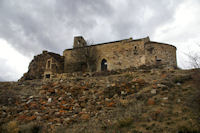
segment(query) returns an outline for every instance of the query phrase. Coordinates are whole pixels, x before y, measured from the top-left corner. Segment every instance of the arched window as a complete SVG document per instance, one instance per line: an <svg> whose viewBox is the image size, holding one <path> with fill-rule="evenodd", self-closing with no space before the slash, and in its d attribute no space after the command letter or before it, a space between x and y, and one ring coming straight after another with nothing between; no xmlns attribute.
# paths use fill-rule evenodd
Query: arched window
<svg viewBox="0 0 200 133"><path fill-rule="evenodd" d="M106 71L107 69L107 62L104 58L101 62L101 71Z"/></svg>

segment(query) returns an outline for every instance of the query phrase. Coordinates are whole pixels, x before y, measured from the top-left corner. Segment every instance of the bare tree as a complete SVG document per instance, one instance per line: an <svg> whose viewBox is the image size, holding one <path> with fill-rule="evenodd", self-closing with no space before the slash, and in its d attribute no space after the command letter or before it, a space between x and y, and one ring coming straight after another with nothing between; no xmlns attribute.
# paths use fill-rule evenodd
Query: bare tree
<svg viewBox="0 0 200 133"><path fill-rule="evenodd" d="M198 52L192 52L190 51L189 53L185 53L187 56L189 60L189 64L192 65L189 67L196 68L200 68L200 51ZM197 44L199 48L200 48L200 44Z"/></svg>

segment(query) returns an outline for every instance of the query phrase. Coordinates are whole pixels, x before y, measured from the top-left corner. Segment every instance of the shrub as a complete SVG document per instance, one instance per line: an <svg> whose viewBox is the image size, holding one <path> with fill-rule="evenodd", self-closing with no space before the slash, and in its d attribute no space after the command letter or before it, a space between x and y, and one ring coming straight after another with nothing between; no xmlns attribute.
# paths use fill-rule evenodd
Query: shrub
<svg viewBox="0 0 200 133"><path fill-rule="evenodd" d="M13 91L15 90L6 89L8 90L2 90L0 98L0 105L10 105L15 104L15 103L18 98L17 94Z"/></svg>
<svg viewBox="0 0 200 133"><path fill-rule="evenodd" d="M119 128L127 127L131 126L132 122L133 124L133 119L129 117L125 118L123 118L119 120L118 119L117 126Z"/></svg>
<svg viewBox="0 0 200 133"><path fill-rule="evenodd" d="M200 130L196 129L191 128L193 127L189 128L184 126L181 127L180 126L177 132L178 133L200 133Z"/></svg>
<svg viewBox="0 0 200 133"><path fill-rule="evenodd" d="M5 133L18 133L19 131L19 129L17 121L12 121L8 122L8 123L3 125L2 128L2 132Z"/></svg>
<svg viewBox="0 0 200 133"><path fill-rule="evenodd" d="M24 125L22 125L20 127L20 133L40 133L42 130L42 126L37 123L32 122Z"/></svg>

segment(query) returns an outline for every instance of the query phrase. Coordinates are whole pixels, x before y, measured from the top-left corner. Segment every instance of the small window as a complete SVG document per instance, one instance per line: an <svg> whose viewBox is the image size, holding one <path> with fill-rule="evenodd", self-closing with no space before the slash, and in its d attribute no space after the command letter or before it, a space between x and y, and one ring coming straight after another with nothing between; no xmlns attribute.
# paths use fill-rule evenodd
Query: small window
<svg viewBox="0 0 200 133"><path fill-rule="evenodd" d="M50 74L46 74L45 76L46 78L50 78Z"/></svg>
<svg viewBox="0 0 200 133"><path fill-rule="evenodd" d="M48 64L47 67L50 68L51 61L50 60L46 63Z"/></svg>
<svg viewBox="0 0 200 133"><path fill-rule="evenodd" d="M146 49L148 50L150 54L153 54L154 47L150 47Z"/></svg>
<svg viewBox="0 0 200 133"><path fill-rule="evenodd" d="M162 60L163 59L157 58L159 57L155 56L156 62L161 62Z"/></svg>
<svg viewBox="0 0 200 133"><path fill-rule="evenodd" d="M79 45L81 43L79 39L78 42Z"/></svg>
<svg viewBox="0 0 200 133"><path fill-rule="evenodd" d="M137 53L138 55L137 46L134 46L133 52L136 56Z"/></svg>

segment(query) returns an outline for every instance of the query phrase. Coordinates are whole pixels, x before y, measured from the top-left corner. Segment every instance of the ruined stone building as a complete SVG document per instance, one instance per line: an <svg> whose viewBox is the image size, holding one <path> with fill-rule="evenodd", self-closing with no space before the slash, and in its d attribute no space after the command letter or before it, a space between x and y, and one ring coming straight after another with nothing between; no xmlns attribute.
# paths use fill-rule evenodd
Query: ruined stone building
<svg viewBox="0 0 200 133"><path fill-rule="evenodd" d="M157 42L150 41L149 37L144 38L135 40L131 38L122 40L92 45L88 45L84 38L80 36L76 36L78 37L74 37L74 41L73 48L64 50L63 52L63 56L53 53L45 51L41 54L37 56L35 56L29 66L29 72L25 73L22 79L31 79L44 78L42 77L49 78L56 74L77 72L80 71L84 72L89 71L106 71L130 68L130 67L151 66L157 66L161 65L168 68L174 68L177 66L176 57L176 47L171 45Z"/></svg>

